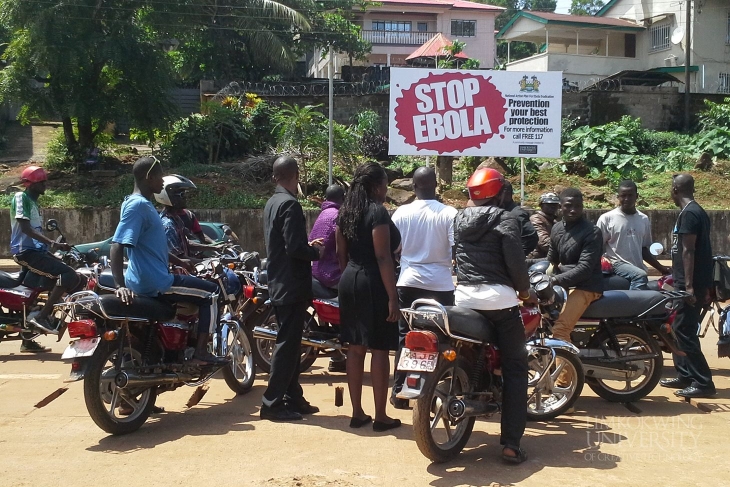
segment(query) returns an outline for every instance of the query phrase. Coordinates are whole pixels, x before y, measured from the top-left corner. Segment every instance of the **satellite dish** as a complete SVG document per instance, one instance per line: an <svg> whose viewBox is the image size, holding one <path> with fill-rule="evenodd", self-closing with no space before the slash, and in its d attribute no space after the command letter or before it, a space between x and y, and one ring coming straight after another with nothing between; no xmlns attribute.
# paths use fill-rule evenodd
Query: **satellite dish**
<svg viewBox="0 0 730 487"><path fill-rule="evenodd" d="M678 27L673 30L673 31L670 39L672 44L677 45L682 42L682 41L684 37L684 28L682 27Z"/></svg>

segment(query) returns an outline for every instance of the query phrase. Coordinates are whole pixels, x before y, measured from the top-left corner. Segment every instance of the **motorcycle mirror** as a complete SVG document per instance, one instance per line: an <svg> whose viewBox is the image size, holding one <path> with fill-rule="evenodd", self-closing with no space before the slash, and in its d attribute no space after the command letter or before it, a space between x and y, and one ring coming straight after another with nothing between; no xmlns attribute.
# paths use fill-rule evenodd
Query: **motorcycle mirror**
<svg viewBox="0 0 730 487"><path fill-rule="evenodd" d="M227 225L223 225L222 229L224 234L228 236L232 233L232 229Z"/></svg>
<svg viewBox="0 0 730 487"><path fill-rule="evenodd" d="M655 256L658 256L664 253L664 248L662 244L658 242L655 242L650 245L649 249L651 254Z"/></svg>
<svg viewBox="0 0 730 487"><path fill-rule="evenodd" d="M58 228L58 222L54 219L49 219L46 223L45 228L47 231L52 232L57 230Z"/></svg>

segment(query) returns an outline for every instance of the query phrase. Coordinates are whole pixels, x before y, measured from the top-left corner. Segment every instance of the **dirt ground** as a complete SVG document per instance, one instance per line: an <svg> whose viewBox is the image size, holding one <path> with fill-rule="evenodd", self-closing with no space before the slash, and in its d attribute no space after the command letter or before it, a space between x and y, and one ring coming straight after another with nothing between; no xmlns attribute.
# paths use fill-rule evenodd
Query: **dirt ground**
<svg viewBox="0 0 730 487"><path fill-rule="evenodd" d="M633 486L680 485L729 485L726 448L730 413L730 359L718 359L712 330L702 343L715 374L718 397L691 404L672 396L671 391L659 387L647 398L629 408L597 398L587 387L576 405L576 412L549 423L529 423L523 443L531 458L520 466L504 465L499 457L499 417L478 421L465 451L449 464L432 464L420 454L413 439L410 411L392 411L405 423L402 428L385 433L375 433L369 428L349 430L349 401L342 407L334 407L334 386L345 385L345 375L326 372L327 359L319 359L310 371L301 376L306 397L322 411L297 423L280 424L259 420L258 412L267 377L260 373L252 392L237 398L220 379L213 380L203 400L191 409L184 406L194 389L186 388L161 395L157 403L167 411L150 419L137 433L121 437L108 436L94 425L85 410L82 383L63 384L70 367L59 359L68 340L40 339L54 351L42 356L20 355L18 342L0 342L0 449L4 454L0 467L0 486L32 486L85 485L124 486L218 485L280 487L359 486L399 486L616 485L620 482ZM43 399L61 389L65 392L42 408L35 406ZM367 386L364 401L367 412L372 413L372 397ZM671 359L665 358L665 376L672 374Z"/></svg>

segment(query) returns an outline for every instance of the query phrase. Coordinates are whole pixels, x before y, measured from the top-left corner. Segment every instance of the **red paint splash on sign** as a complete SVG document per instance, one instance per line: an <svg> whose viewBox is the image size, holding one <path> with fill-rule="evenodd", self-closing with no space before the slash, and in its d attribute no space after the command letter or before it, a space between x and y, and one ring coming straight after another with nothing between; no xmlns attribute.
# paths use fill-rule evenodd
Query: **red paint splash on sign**
<svg viewBox="0 0 730 487"><path fill-rule="evenodd" d="M407 144L413 145L419 150L431 150L441 153L459 152L471 148L478 148L498 133L506 118L505 98L491 82L491 78L464 73L452 72L428 76L412 84L397 100L397 105L394 111L396 128Z"/></svg>

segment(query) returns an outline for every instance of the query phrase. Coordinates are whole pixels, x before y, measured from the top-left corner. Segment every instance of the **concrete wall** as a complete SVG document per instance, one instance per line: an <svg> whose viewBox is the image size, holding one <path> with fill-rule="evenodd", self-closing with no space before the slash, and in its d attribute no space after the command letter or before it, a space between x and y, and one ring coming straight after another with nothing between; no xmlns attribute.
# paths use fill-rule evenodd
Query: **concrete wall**
<svg viewBox="0 0 730 487"><path fill-rule="evenodd" d="M62 210L46 209L42 211L44 219L56 218L70 243L86 243L106 239L114 233L119 217L119 211L115 209L77 210ZM201 221L227 222L240 238L242 247L246 250L254 250L264 254L265 250L263 234L263 212L259 210L195 210ZM671 241L671 233L679 211L658 210L646 212L651 221L654 240L662 243L668 252ZM730 231L729 211L708 211L712 224L712 245L714 253L730 253L730 244L726 241ZM0 257L9 257L9 225L5 224L0 234ZM318 210L304 211L310 229L319 213ZM603 210L587 210L588 218L595 222ZM9 210L3 208L0 212L0 221L9 222Z"/></svg>

